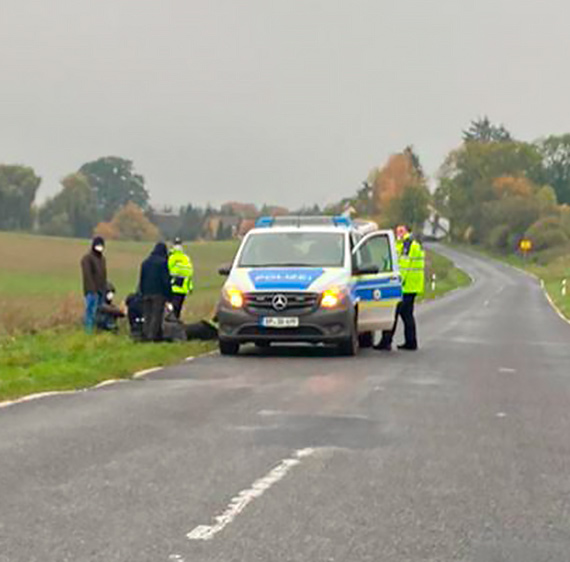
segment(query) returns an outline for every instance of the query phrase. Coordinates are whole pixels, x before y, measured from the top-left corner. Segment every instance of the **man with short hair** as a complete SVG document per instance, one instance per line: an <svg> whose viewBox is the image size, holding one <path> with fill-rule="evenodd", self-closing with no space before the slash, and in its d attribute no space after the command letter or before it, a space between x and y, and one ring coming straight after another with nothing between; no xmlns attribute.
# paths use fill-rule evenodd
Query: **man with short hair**
<svg viewBox="0 0 570 562"><path fill-rule="evenodd" d="M398 323L398 317L402 318L404 325L404 344L398 345L398 349L413 351L418 349L416 325L414 314L414 306L416 297L424 292L425 280L425 254L421 243L412 236L408 227L400 224L396 229L396 248L399 258L399 266L402 279L403 297L397 308L394 323L391 330L382 332L382 339L375 349L387 351L391 350L393 337Z"/></svg>
<svg viewBox="0 0 570 562"><path fill-rule="evenodd" d="M177 319L180 319L184 303L187 295L193 291L193 265L189 256L185 254L181 238L174 238L174 244L170 252L168 263L172 284L172 299L173 311Z"/></svg>
<svg viewBox="0 0 570 562"><path fill-rule="evenodd" d="M107 276L106 261L104 256L105 242L102 237L98 236L92 240L90 251L81 259L81 265L85 303L85 311L84 322L86 333L92 333L95 326L97 312L102 302L107 285Z"/></svg>

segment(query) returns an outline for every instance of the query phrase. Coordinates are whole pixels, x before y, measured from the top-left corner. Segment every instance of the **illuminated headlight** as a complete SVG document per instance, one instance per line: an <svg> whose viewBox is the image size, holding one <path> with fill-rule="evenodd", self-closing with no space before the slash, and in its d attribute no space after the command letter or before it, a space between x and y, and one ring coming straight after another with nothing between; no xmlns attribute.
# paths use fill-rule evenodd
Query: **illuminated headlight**
<svg viewBox="0 0 570 562"><path fill-rule="evenodd" d="M224 290L224 294L225 298L230 305L234 308L242 308L244 303L243 293L239 289L231 287Z"/></svg>
<svg viewBox="0 0 570 562"><path fill-rule="evenodd" d="M342 292L336 288L332 288L334 289L329 289L323 292L321 298L321 306L324 308L333 308L337 306L341 302L342 298Z"/></svg>

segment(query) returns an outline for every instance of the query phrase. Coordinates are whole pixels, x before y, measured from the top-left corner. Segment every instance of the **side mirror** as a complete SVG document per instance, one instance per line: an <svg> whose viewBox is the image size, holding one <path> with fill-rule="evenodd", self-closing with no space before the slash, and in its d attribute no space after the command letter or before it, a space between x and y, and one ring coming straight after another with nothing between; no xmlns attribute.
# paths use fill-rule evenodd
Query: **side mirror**
<svg viewBox="0 0 570 562"><path fill-rule="evenodd" d="M380 273L380 270L378 266L372 265L366 265L368 266L359 267L355 267L354 272L354 274L358 276L365 275L374 275Z"/></svg>
<svg viewBox="0 0 570 562"><path fill-rule="evenodd" d="M219 267L218 270L219 275L228 277L231 271L231 264L226 264Z"/></svg>

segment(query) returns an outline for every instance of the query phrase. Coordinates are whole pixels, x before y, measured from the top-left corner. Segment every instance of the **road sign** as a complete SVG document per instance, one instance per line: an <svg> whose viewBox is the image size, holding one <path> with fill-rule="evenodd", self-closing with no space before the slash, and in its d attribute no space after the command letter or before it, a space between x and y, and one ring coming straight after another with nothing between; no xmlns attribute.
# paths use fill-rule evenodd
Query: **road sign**
<svg viewBox="0 0 570 562"><path fill-rule="evenodd" d="M526 253L532 250L532 241L529 239L521 239L519 243L519 248L521 252Z"/></svg>

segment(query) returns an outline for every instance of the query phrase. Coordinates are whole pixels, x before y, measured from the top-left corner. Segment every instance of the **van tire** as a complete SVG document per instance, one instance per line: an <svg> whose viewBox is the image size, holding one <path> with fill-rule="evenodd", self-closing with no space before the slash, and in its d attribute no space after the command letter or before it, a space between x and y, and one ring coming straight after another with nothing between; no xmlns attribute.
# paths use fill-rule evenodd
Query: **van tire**
<svg viewBox="0 0 570 562"><path fill-rule="evenodd" d="M359 340L358 335L355 324L352 328L351 333L349 337L341 341L338 345L338 350L341 356L353 356L357 355L359 347Z"/></svg>
<svg viewBox="0 0 570 562"><path fill-rule="evenodd" d="M233 342L234 341L219 340L219 350L221 355L232 356L239 354L239 347L240 347L239 343Z"/></svg>

